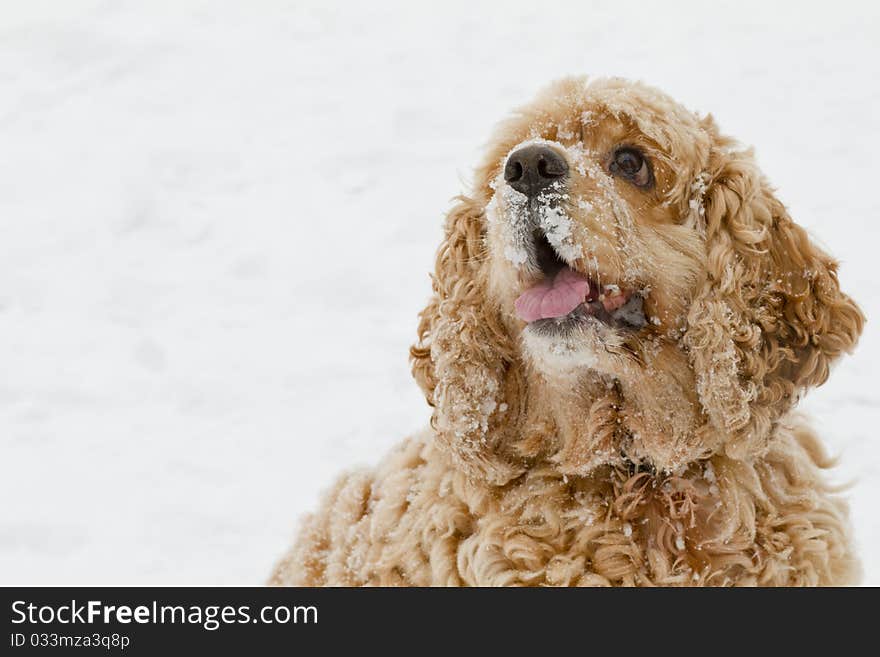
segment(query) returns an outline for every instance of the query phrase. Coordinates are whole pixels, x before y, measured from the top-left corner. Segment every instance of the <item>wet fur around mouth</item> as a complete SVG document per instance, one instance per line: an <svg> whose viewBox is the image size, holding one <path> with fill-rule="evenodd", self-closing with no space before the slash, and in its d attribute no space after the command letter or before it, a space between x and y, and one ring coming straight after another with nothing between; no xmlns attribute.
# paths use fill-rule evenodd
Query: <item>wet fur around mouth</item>
<svg viewBox="0 0 880 657"><path fill-rule="evenodd" d="M644 301L642 296L634 293L624 306L612 313L607 312L600 301L584 302L563 318L557 318L539 319L530 323L529 328L540 335L549 336L556 336L569 334L578 327L591 321L596 321L613 328L631 331L640 329L647 325L643 309Z"/></svg>
<svg viewBox="0 0 880 657"><path fill-rule="evenodd" d="M641 330L648 323L644 310L644 295L640 292L633 292L622 306L609 312L601 301L599 284L590 278L590 292L588 297L570 313L563 317L537 319L528 324L538 335L553 336L569 334L578 326L590 320L594 320L612 328L629 331ZM552 278L564 268L571 267L559 254L539 228L532 233L531 251L534 255L537 267L545 279Z"/></svg>

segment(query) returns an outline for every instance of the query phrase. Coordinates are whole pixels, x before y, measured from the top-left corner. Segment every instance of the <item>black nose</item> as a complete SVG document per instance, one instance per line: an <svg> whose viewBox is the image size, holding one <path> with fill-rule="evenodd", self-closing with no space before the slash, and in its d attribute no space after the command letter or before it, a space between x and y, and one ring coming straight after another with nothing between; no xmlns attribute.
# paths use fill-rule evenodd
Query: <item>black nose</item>
<svg viewBox="0 0 880 657"><path fill-rule="evenodd" d="M543 145L529 145L515 151L509 155L504 172L505 181L516 190L531 197L536 195L554 181L560 179L568 173L568 166L564 158L553 149Z"/></svg>

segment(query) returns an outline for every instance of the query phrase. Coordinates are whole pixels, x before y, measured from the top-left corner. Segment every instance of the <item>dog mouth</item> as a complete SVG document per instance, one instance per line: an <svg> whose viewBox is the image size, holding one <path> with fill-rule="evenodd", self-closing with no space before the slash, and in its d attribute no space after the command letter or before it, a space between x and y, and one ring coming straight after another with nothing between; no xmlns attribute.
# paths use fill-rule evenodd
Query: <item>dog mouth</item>
<svg viewBox="0 0 880 657"><path fill-rule="evenodd" d="M644 309L644 294L640 291L628 290L615 283L598 282L604 277L598 274L596 280L574 269L561 257L543 233L537 232L533 237L536 264L542 275L540 280L526 289L515 301L515 309L518 317L542 333L568 332L580 325L594 321L613 328L628 331L640 330L648 323Z"/></svg>

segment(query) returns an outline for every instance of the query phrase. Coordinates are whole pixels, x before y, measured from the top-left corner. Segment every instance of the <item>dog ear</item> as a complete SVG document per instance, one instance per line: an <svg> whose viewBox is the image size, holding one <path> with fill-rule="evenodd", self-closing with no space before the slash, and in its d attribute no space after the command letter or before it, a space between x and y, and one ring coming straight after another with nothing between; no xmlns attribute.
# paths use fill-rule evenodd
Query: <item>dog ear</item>
<svg viewBox="0 0 880 657"><path fill-rule="evenodd" d="M808 388L821 385L828 377L830 365L840 354L853 350L865 320L857 305L839 289L836 262L811 242L806 232L793 222L757 168L750 151L733 152L722 147L703 198L708 276L690 309L684 339L696 374L699 399L712 424L727 436L725 450L730 457L743 458L763 451L775 422L794 405Z"/></svg>
<svg viewBox="0 0 880 657"><path fill-rule="evenodd" d="M450 454L457 464L471 475L501 484L520 474L523 468L507 449L513 441L506 439L508 427L513 425L520 412L523 396L520 392L525 383L513 343L502 321L499 308L492 305L486 292L487 268L485 245L485 218L482 205L467 197L459 197L458 203L447 216L444 240L437 255L432 298L420 315L418 343L410 349L413 373L433 409L432 422L438 445Z"/></svg>

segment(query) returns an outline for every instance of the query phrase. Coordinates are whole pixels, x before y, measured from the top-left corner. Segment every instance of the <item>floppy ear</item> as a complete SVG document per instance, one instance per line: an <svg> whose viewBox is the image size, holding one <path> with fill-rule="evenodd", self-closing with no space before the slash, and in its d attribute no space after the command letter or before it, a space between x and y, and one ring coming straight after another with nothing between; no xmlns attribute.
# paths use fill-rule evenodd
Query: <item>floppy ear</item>
<svg viewBox="0 0 880 657"><path fill-rule="evenodd" d="M447 216L444 239L437 256L432 299L420 315L418 343L410 349L413 373L433 410L432 422L438 445L452 456L456 463L471 475L501 484L520 474L524 469L508 451L512 441L506 439L507 431L521 411L524 380L514 346L504 325L498 308L491 304L486 293L487 257L485 246L485 219L482 206L470 198L459 197L458 203Z"/></svg>
<svg viewBox="0 0 880 657"><path fill-rule="evenodd" d="M857 305L839 289L836 262L811 242L806 232L792 221L757 168L750 151L731 152L725 147L716 152L718 162L704 197L707 264L708 277L691 308L684 340L696 373L699 398L712 424L726 435L726 454L741 459L764 450L775 422L797 403L799 396L810 387L821 385L827 379L831 363L841 354L853 350L865 320Z"/></svg>

